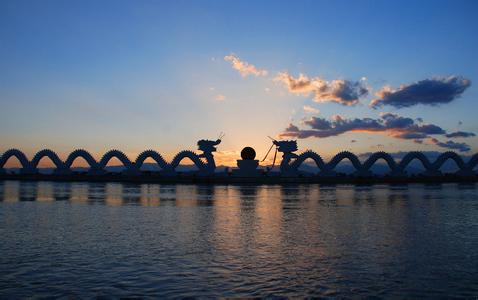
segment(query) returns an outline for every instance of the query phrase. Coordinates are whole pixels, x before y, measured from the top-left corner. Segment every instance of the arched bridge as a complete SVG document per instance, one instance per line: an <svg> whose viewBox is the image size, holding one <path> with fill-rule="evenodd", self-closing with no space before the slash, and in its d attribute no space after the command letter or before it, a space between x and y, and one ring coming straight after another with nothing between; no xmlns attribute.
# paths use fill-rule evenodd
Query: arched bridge
<svg viewBox="0 0 478 300"><path fill-rule="evenodd" d="M168 176L177 175L176 169L185 158L189 159L198 169L197 174L206 176L213 174L216 167L212 152L216 151L215 147L222 141L219 139L215 141L207 140L202 140L198 141L198 149L203 152L199 155L192 151L180 151L169 164L158 152L151 150L147 150L140 153L134 161L130 160L122 151L116 150L111 150L107 152L97 161L87 150L77 149L70 153L64 161L53 151L49 149L44 149L37 152L30 161L22 151L15 149L8 150L0 156L0 173L5 173L5 164L10 158L15 157L20 163L21 167L20 172L23 174L33 174L38 173L38 166L40 161L46 157L53 163L56 174L71 174L74 168L72 166L76 159L81 158L85 160L88 166L88 174L99 175L106 173L108 162L114 158L118 159L124 167L123 173L131 175L135 175L140 174L142 165L146 159L151 158L161 170L162 174Z"/></svg>
<svg viewBox="0 0 478 300"><path fill-rule="evenodd" d="M73 172L72 165L76 159L81 158L85 160L88 166L88 174L98 175L106 173L106 166L111 159L117 158L124 167L124 173L131 175L140 174L142 165L146 159L151 158L160 169L161 174L167 176L173 176L178 174L176 170L182 161L187 158L197 167L199 175L208 176L213 175L216 167L212 152L216 151L213 145L217 145L221 140L215 141L201 140L198 147L204 153L198 154L192 151L181 151L168 163L159 153L153 150L147 150L139 154L135 160L131 160L122 152L118 150L111 150L107 152L98 160L86 150L80 149L73 151L63 161L53 150L45 149L38 151L30 161L23 152L17 149L11 149L3 153L0 157L0 172L5 173L5 164L10 158L14 157L21 163L21 174L34 174L38 172L38 165L41 160L46 157L54 164L56 174L69 174ZM288 152L284 153L280 168L282 176L298 176L300 166L310 159L319 169L318 176L336 176L336 166L344 160L348 160L355 170L354 175L359 176L373 176L372 167L380 161L386 162L390 170L389 175L396 176L406 176L406 169L408 165L417 160L422 164L425 171L422 175L437 176L442 175L441 168L449 160L454 161L458 169L457 175L468 176L475 176L473 169L478 165L478 153L473 155L466 163L461 156L454 152L445 152L441 154L433 161L421 152L409 152L401 160L397 161L389 154L385 152L375 152L362 162L356 155L348 151L340 152L326 163L320 155L313 151L308 150L299 155Z"/></svg>
<svg viewBox="0 0 478 300"><path fill-rule="evenodd" d="M408 152L400 161L396 161L391 155L385 152L376 152L372 154L366 159L362 163L356 155L348 151L344 151L337 154L326 164L321 156L313 151L309 150L301 154L289 157L290 153L284 153L283 162L281 165L281 172L286 173L290 176L298 175L300 166L308 159L311 159L320 170L319 175L336 175L335 169L340 162L344 160L348 160L355 170L354 175L361 176L373 176L372 167L379 161L384 161L390 170L388 175L397 176L407 176L406 169L413 161L418 160L422 165L425 170L421 175L438 176L442 176L441 167L449 160L453 160L458 168L457 175L470 176L475 176L473 169L478 165L478 153L473 155L467 163L456 153L451 151L442 153L432 162L426 155L421 152ZM288 163L283 163L288 160Z"/></svg>

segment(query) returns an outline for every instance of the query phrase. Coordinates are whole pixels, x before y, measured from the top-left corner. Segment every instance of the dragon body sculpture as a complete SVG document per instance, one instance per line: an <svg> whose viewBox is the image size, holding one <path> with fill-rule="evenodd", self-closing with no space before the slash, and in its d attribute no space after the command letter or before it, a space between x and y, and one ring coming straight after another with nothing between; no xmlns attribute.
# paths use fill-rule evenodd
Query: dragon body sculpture
<svg viewBox="0 0 478 300"><path fill-rule="evenodd" d="M290 140L278 141L274 140L273 143L277 146L277 151L283 153L280 168L281 175L287 177L300 176L299 168L307 159L311 159L320 170L317 175L320 176L337 176L335 169L340 162L345 159L349 160L356 171L352 174L356 176L367 177L373 176L371 169L378 160L384 160L390 169L389 176L400 177L407 177L406 168L413 160L419 160L426 171L421 174L427 176L442 176L440 169L445 162L450 159L454 161L459 169L456 174L460 176L475 176L474 169L478 163L478 154L473 155L467 164L457 153L450 151L442 153L433 163L421 152L409 152L397 163L390 154L382 151L374 153L365 160L363 165L356 155L348 151L339 152L326 164L321 156L314 151L308 150L299 155L293 153L298 150L296 140Z"/></svg>
<svg viewBox="0 0 478 300"><path fill-rule="evenodd" d="M282 153L282 160L280 166L281 175L285 177L295 177L299 175L299 169L302 164L308 159L313 160L316 165L320 170L319 175L322 176L334 176L335 173L331 167L330 163L326 164L320 155L315 152L311 150L307 150L299 155L292 153L298 150L297 141L293 140L289 140L279 141L274 140L273 143L277 146L277 151ZM332 165L335 162L331 161Z"/></svg>
<svg viewBox="0 0 478 300"><path fill-rule="evenodd" d="M161 169L161 175L166 176L174 176L179 174L176 169L180 164L183 159L190 159L198 169L198 176L205 176L212 175L216 168L213 152L217 150L215 146L219 145L222 141L220 139L214 140L216 141L203 139L198 141L198 149L203 153L197 154L192 151L188 150L181 151L175 155L171 162L167 163L159 153L153 150L147 150L138 155L135 162L132 165L126 172L131 175L135 175L141 173L140 169L146 159L151 158L156 162Z"/></svg>
<svg viewBox="0 0 478 300"><path fill-rule="evenodd" d="M139 154L135 161L131 161L124 153L118 150L111 150L106 152L98 162L88 151L81 149L75 150L69 154L65 161L62 161L56 153L48 149L41 150L35 154L30 162L25 154L21 151L17 149L9 149L0 156L0 174L5 172L4 166L11 157L15 157L21 164L20 174L33 174L38 173L38 163L45 157L51 160L55 167L54 174L63 175L67 175L73 173L72 166L74 161L78 158L83 158L89 166L88 175L101 175L107 173L106 166L111 159L116 158L121 162L125 169L123 173L127 175L139 175L141 172L141 167L146 159L151 158L155 161L161 170L161 174L165 176L173 176L177 175L176 169L184 158L189 158L198 169L198 176L205 176L212 175L216 168L213 152L217 151L216 146L221 143L221 139L214 140L203 140L197 142L198 148L203 153L197 154L188 150L179 152L170 163L166 162L162 156L157 152L153 150L146 150Z"/></svg>

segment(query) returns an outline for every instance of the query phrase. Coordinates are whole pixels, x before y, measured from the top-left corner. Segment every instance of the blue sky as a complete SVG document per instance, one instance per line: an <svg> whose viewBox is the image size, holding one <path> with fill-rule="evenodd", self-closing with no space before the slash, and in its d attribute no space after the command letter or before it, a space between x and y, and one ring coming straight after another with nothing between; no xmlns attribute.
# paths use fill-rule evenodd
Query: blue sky
<svg viewBox="0 0 478 300"><path fill-rule="evenodd" d="M111 148L119 148L133 158L144 149L153 148L169 157L181 149L194 149L197 140L203 138L215 139L221 131L227 132L218 154L233 160L244 146L251 145L262 156L270 145L266 135L279 136L291 124L307 131L306 120L315 117L329 120L334 114L346 119L380 118L380 113L390 113L436 125L448 133L459 131L477 134L476 108L478 69L476 55L478 51L476 1L293 1L68 1L1 1L0 9L0 152L15 146L31 155L41 148L51 148L64 155L76 148L85 148L98 155ZM323 138L311 137L298 140L300 150L312 149L327 157L342 149L357 152L415 150L449 150L431 139L468 144L471 153L477 150L478 139L474 137L452 139L433 135L419 141L395 137L390 131L363 132L358 129ZM369 103L382 88L387 85L396 90L402 85L412 85L423 80L459 76L472 83L449 102L438 105L419 104L403 108L387 105L371 110ZM307 94L293 91L276 78L281 71L297 79L302 74L327 81L346 80L364 85L369 91L354 106L347 106L328 101L314 102L314 92ZM224 57L229 55L266 72L267 76L241 75ZM304 112L304 105L321 111L317 113Z"/></svg>

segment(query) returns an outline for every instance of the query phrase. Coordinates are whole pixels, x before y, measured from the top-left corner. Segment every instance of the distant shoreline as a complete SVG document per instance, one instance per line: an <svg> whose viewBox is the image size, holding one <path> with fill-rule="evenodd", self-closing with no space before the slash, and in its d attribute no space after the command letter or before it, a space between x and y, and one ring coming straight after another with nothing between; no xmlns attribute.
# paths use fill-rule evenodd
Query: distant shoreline
<svg viewBox="0 0 478 300"><path fill-rule="evenodd" d="M393 177L389 176L371 177L340 176L328 177L315 176L307 177L291 177L269 176L247 177L225 176L206 176L182 175L169 177L149 174L141 175L108 174L102 175L75 174L69 175L44 174L0 174L0 180L39 181L88 182L115 182L138 183L156 183L179 184L253 184L261 185L266 184L395 184L418 183L474 183L478 182L478 176L464 177L449 174L435 177L425 176Z"/></svg>

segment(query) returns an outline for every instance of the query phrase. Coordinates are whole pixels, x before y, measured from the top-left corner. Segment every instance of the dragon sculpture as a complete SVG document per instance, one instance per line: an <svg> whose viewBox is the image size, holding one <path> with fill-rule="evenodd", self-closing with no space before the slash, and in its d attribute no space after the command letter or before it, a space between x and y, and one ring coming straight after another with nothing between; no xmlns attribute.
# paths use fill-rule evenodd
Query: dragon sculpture
<svg viewBox="0 0 478 300"><path fill-rule="evenodd" d="M203 139L197 142L198 150L203 152L198 154L188 150L182 151L175 156L170 163L166 162L162 156L157 152L153 150L146 150L139 154L135 161L131 161L122 151L116 150L111 150L105 153L98 162L90 153L82 149L78 149L70 153L65 161L62 161L56 153L48 149L44 149L36 153L30 162L24 153L17 149L9 149L0 156L0 174L5 172L4 166L11 157L17 158L21 165L20 174L34 174L38 173L38 165L41 159L48 157L53 163L55 167L54 174L61 175L67 175L73 173L72 168L73 162L78 158L83 158L89 166L88 175L101 175L106 173L106 167L108 163L112 158L117 158L126 169L122 172L126 175L137 175L141 173L140 169L146 159L151 157L161 169L161 174L165 176L173 176L177 175L176 169L184 158L188 158L198 167L198 176L205 176L212 175L216 168L213 152L217 151L216 146L221 143L221 138L214 140L207 140Z"/></svg>
<svg viewBox="0 0 478 300"><path fill-rule="evenodd" d="M335 175L335 172L329 169L328 165L326 165L320 155L314 152L315 151L308 150L298 155L292 152L298 151L297 140L285 140L281 141L273 140L273 144L277 147L277 151L283 153L281 162L280 167L281 175L287 177L294 177L299 175L299 168L304 161L308 159L312 159L320 170L320 176L330 176Z"/></svg>
<svg viewBox="0 0 478 300"><path fill-rule="evenodd" d="M217 150L215 146L219 145L221 143L221 139L211 140L202 139L197 142L198 150L203 153L197 154L189 150L185 150L178 153L169 164L164 160L160 154L153 150L149 150L145 151L138 156L129 174L136 174L140 173L140 169L145 160L149 157L155 160L162 170L161 174L165 176L173 176L177 175L176 169L180 164L183 159L188 158L195 164L198 169L198 175L203 176L212 175L216 168L213 152Z"/></svg>
<svg viewBox="0 0 478 300"><path fill-rule="evenodd" d="M200 176L214 176L216 165L213 154L217 150L216 146L220 144L223 134L216 140L199 140L197 144L200 154L188 150L179 152L169 164L157 151L147 150L139 154L135 161L131 161L124 153L118 150L111 150L105 153L98 162L87 150L79 149L69 154L65 161L62 161L54 151L47 149L37 152L30 161L24 153L17 149L11 149L4 152L0 157L0 174L6 172L4 166L11 157L15 157L21 164L20 174L35 174L39 172L38 164L46 156L55 166L54 173L61 175L73 173L72 164L79 157L84 159L89 166L88 175L100 175L106 173L107 163L113 158L117 158L126 169L122 172L127 175L141 175L141 167L147 158L151 158L159 165L161 176L176 176L180 174L175 170L184 158L189 158L196 166L199 171L191 173ZM422 152L408 152L398 163L390 154L383 152L372 153L362 164L357 156L350 152L344 151L337 154L326 164L320 155L310 150L304 152L299 155L294 153L298 150L297 141L293 140L278 141L273 139L273 143L276 147L276 152L282 152L282 160L280 166L280 175L286 177L300 176L299 167L308 159L312 159L319 169L318 176L337 176L335 169L340 162L345 159L349 160L355 169L354 175L366 177L373 176L371 169L378 160L384 160L390 169L389 176L407 177L406 168L414 160L420 161L425 170L421 175L430 176L441 176L442 172L440 170L444 163L452 159L458 167L457 175L466 177L476 176L474 169L478 164L478 153L473 155L466 163L456 152L444 152L431 162Z"/></svg>
<svg viewBox="0 0 478 300"><path fill-rule="evenodd" d="M298 150L297 140L285 140L281 141L273 140L273 143L276 147L278 152L283 153L280 166L281 176L292 177L299 175L299 167L308 159L312 159L320 171L317 176L336 176L335 168L343 159L348 159L355 169L354 176L368 177L373 175L371 168L379 159L384 160L391 170L388 175L396 177L403 177L407 176L405 169L415 159L420 161L425 169L422 175L429 176L442 176L440 169L445 162L449 159L453 160L459 169L456 174L460 176L475 176L473 169L478 163L478 154L473 155L469 162L465 163L459 155L450 151L442 153L434 162L430 162L428 158L421 152L410 152L405 155L398 164L391 155L382 151L374 153L362 164L356 155L348 151L342 151L337 154L326 164L320 155L313 151L308 150L299 155L293 153Z"/></svg>

